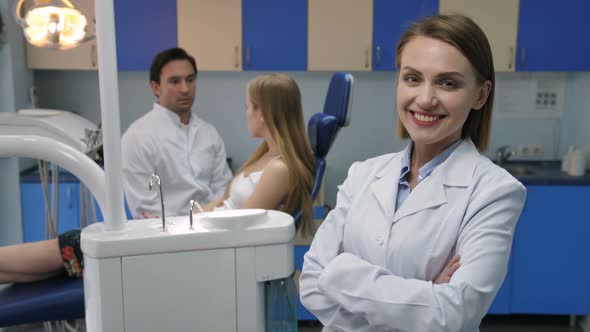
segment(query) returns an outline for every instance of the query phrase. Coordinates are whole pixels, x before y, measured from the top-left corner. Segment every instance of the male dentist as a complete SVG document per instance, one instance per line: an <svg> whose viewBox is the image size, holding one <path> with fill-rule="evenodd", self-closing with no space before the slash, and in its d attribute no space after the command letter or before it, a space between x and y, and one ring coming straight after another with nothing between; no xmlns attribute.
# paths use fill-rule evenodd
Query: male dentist
<svg viewBox="0 0 590 332"><path fill-rule="evenodd" d="M194 199L203 204L221 196L232 176L226 161L225 147L222 138L213 126L199 118L191 109L195 98L197 71L195 59L181 48L173 48L162 51L154 57L150 70L150 85L157 100L150 111L132 123L122 137L122 148L123 184L128 205L134 218L148 218L162 215L158 188L148 189L149 176L154 173L160 177L165 203L165 216L188 215L189 200Z"/></svg>

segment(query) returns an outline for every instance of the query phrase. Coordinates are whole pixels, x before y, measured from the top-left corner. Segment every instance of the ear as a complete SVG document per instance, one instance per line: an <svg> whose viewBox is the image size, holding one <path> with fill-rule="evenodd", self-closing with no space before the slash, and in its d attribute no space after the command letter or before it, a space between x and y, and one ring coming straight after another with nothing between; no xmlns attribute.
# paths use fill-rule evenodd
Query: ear
<svg viewBox="0 0 590 332"><path fill-rule="evenodd" d="M491 81L487 80L483 82L483 83L478 89L478 96L472 108L472 109L476 110L480 110L486 102L488 99L489 95L491 91L492 85Z"/></svg>
<svg viewBox="0 0 590 332"><path fill-rule="evenodd" d="M160 95L160 88L161 90L160 84L155 81L150 81L150 86L154 94L158 99Z"/></svg>
<svg viewBox="0 0 590 332"><path fill-rule="evenodd" d="M264 122L264 119L263 114L261 109L254 105L253 106L253 110L255 114L255 117L260 121Z"/></svg>

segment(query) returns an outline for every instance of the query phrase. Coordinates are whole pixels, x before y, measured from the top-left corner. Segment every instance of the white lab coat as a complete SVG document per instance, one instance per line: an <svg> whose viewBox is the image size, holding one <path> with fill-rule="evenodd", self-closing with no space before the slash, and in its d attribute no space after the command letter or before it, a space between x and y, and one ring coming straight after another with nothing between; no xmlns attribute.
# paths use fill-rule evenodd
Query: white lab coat
<svg viewBox="0 0 590 332"><path fill-rule="evenodd" d="M526 194L525 187L505 171L480 154L470 139L465 139L447 159L414 188L399 210L395 212L395 206L403 153L394 153L355 163L349 169L348 177L339 189L336 207L328 215L315 236L309 252L305 255L300 284L301 302L325 325L336 331L409 331L413 332L476 331L505 277L515 225L523 207ZM461 255L461 267L455 272L450 283L436 285L432 282L455 254Z"/></svg>
<svg viewBox="0 0 590 332"><path fill-rule="evenodd" d="M142 218L143 211L151 215L161 216L161 209L158 188L148 189L149 176L155 172L160 178L164 194L166 216L187 215L190 200L194 199L204 204L222 196L226 186L232 176L227 164L224 144L222 139L215 128L192 113L188 125L181 124L179 116L156 103L152 110L131 124L122 138L122 153L123 185L128 205L134 218Z"/></svg>

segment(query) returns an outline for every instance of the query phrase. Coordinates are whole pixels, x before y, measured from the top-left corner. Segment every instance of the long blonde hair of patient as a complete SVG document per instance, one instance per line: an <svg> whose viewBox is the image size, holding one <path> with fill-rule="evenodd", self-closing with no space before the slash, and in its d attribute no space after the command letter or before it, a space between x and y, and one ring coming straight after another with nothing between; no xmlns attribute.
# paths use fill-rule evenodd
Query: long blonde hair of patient
<svg viewBox="0 0 590 332"><path fill-rule="evenodd" d="M291 214L302 208L301 230L304 235L313 235L315 229L312 219L312 204L311 195L314 179L315 162L304 124L300 90L295 81L285 74L270 74L256 77L248 85L248 93L253 107L261 111L265 123L272 138L277 143L282 160L286 163L289 173L289 189L280 210ZM240 173L244 169L262 157L268 150L267 142L263 142L245 163L236 174Z"/></svg>

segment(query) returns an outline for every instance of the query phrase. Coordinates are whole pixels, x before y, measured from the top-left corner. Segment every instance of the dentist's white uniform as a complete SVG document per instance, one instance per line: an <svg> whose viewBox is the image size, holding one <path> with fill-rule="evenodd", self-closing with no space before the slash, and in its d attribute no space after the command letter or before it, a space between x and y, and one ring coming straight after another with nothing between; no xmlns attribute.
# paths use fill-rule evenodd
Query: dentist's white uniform
<svg viewBox="0 0 590 332"><path fill-rule="evenodd" d="M480 154L470 139L464 139L451 155L427 177L417 185L396 212L395 207L403 153L389 154L353 164L349 170L348 177L339 189L336 207L329 214L318 231L309 251L305 256L300 283L301 302L326 326L337 331L408 331L413 332L478 331L480 323L505 277L515 225L524 204L526 193L524 186L502 169ZM456 253L461 256L461 266L454 274L450 283L436 285L432 282Z"/></svg>

